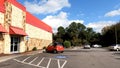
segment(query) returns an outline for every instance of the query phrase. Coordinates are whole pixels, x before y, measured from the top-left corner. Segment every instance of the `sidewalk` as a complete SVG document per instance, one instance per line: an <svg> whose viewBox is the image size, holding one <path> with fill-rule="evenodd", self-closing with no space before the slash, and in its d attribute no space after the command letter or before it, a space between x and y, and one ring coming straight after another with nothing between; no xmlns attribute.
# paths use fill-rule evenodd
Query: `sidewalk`
<svg viewBox="0 0 120 68"><path fill-rule="evenodd" d="M0 56L0 62L3 62L14 58L17 57L24 55L32 55L36 54L41 53L44 51L42 50L36 50L38 51L33 51L21 53L14 54L10 54L4 55L4 54Z"/></svg>

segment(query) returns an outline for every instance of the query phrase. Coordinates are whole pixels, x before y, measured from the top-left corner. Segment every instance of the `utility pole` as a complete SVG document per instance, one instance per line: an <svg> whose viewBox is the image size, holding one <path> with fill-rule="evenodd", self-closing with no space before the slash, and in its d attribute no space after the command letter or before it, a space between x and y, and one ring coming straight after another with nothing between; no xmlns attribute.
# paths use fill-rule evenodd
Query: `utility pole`
<svg viewBox="0 0 120 68"><path fill-rule="evenodd" d="M116 28L117 24L116 23L115 28L115 33L116 45L117 43L117 26Z"/></svg>

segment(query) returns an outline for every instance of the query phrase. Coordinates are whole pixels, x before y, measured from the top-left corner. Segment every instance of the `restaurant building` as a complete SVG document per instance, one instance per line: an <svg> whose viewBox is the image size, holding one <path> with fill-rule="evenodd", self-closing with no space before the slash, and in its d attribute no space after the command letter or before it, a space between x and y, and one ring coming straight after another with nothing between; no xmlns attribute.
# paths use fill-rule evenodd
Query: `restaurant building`
<svg viewBox="0 0 120 68"><path fill-rule="evenodd" d="M34 48L41 49L46 46L52 42L52 29L51 27L40 20L27 11L26 12L26 8L18 2L16 1L18 0L0 0L0 53L7 54L17 53L21 53L26 51L30 51Z"/></svg>

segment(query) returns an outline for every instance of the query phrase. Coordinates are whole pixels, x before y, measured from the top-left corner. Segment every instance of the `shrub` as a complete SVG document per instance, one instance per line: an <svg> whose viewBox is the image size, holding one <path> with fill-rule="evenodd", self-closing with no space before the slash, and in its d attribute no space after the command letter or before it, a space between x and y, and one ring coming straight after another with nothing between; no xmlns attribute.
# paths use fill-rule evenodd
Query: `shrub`
<svg viewBox="0 0 120 68"><path fill-rule="evenodd" d="M44 46L43 49L46 49L46 46Z"/></svg>
<svg viewBox="0 0 120 68"><path fill-rule="evenodd" d="M37 47L35 47L31 50L34 51L38 50L37 49Z"/></svg>
<svg viewBox="0 0 120 68"><path fill-rule="evenodd" d="M71 42L69 41L64 41L63 45L64 43L64 47L68 48L71 47Z"/></svg>

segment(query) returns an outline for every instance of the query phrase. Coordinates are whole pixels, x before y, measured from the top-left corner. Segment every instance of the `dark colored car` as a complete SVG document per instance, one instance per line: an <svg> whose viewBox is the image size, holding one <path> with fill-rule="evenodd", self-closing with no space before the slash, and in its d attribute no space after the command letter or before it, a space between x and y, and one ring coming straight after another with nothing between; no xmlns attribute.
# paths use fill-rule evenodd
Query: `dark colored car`
<svg viewBox="0 0 120 68"><path fill-rule="evenodd" d="M46 49L46 52L48 52L59 53L57 52L63 53L64 52L64 48L63 45L57 42L53 43L52 43L49 45L48 46Z"/></svg>

